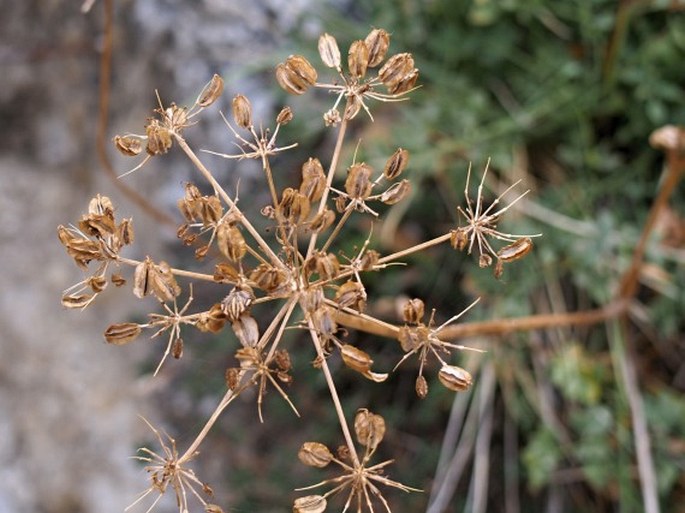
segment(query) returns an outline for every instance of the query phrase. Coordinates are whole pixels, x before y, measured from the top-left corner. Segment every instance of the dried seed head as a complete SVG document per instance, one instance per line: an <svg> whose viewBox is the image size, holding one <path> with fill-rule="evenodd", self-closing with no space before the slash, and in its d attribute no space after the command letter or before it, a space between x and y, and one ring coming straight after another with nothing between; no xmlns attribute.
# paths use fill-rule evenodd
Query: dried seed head
<svg viewBox="0 0 685 513"><path fill-rule="evenodd" d="M315 252L307 261L305 264L305 268L309 276L314 273L318 274L319 278L325 280L329 280L334 278L339 274L340 266L339 262L335 254L331 253Z"/></svg>
<svg viewBox="0 0 685 513"><path fill-rule="evenodd" d="M682 150L685 146L685 131L683 128L673 125L665 125L652 132L649 137L649 144L653 147L659 149L672 151L675 150Z"/></svg>
<svg viewBox="0 0 685 513"><path fill-rule="evenodd" d="M309 229L315 233L319 233L325 230L330 227L333 223L335 219L335 213L327 208L324 209L324 210L314 216L311 221L309 225Z"/></svg>
<svg viewBox="0 0 685 513"><path fill-rule="evenodd" d="M322 196L326 186L326 177L321 162L316 158L310 158L302 166L302 179L299 191L306 196L312 202L318 201Z"/></svg>
<svg viewBox="0 0 685 513"><path fill-rule="evenodd" d="M228 295L221 301L222 310L230 322L234 322L250 308L255 297L250 287L244 285L234 287Z"/></svg>
<svg viewBox="0 0 685 513"><path fill-rule="evenodd" d="M426 379L421 375L419 375L416 380L415 385L415 390L417 395L420 399L424 399L427 395L428 391L428 387Z"/></svg>
<svg viewBox="0 0 685 513"><path fill-rule="evenodd" d="M377 67L383 60L388 50L390 38L388 32L382 29L374 29L366 36L365 43L369 51L368 66L371 67Z"/></svg>
<svg viewBox="0 0 685 513"><path fill-rule="evenodd" d="M422 321L424 314L424 303L420 298L415 298L408 301L404 304L403 311L403 318L406 323L411 324L418 324Z"/></svg>
<svg viewBox="0 0 685 513"><path fill-rule="evenodd" d="M327 67L339 69L341 62L341 55L336 41L334 37L326 33L321 35L318 42L318 50L323 62Z"/></svg>
<svg viewBox="0 0 685 513"><path fill-rule="evenodd" d="M369 61L369 50L364 40L356 40L351 45L348 54L348 66L351 76L357 79L365 77Z"/></svg>
<svg viewBox="0 0 685 513"><path fill-rule="evenodd" d="M362 284L356 281L350 280L341 285L336 292L335 300L341 308L347 307L352 308L361 312L365 307L366 293Z"/></svg>
<svg viewBox="0 0 685 513"><path fill-rule="evenodd" d="M132 222L132 218L128 218L123 220L117 227L117 236L118 242L124 245L129 245L133 243L134 239L134 234Z"/></svg>
<svg viewBox="0 0 685 513"><path fill-rule="evenodd" d="M196 104L201 107L204 108L209 106L217 100L221 95L223 93L224 83L223 79L218 74L214 74L211 80L207 83L197 99Z"/></svg>
<svg viewBox="0 0 685 513"><path fill-rule="evenodd" d="M503 273L503 261L499 259L497 259L494 270L494 275L496 279L500 279Z"/></svg>
<svg viewBox="0 0 685 513"><path fill-rule="evenodd" d="M324 496L318 495L310 495L295 499L293 506L293 513L322 513L326 510L327 502Z"/></svg>
<svg viewBox="0 0 685 513"><path fill-rule="evenodd" d="M305 442L298 452L298 457L301 462L306 465L318 468L324 468L333 460L334 456L324 444L317 442Z"/></svg>
<svg viewBox="0 0 685 513"><path fill-rule="evenodd" d="M472 376L465 370L457 366L449 365L443 365L438 374L440 382L447 388L454 391L464 391L469 389L472 383Z"/></svg>
<svg viewBox="0 0 685 513"><path fill-rule="evenodd" d="M285 125L289 123L293 118L293 113L290 107L286 106L287 107L283 107L277 116L276 120L277 124L281 125Z"/></svg>
<svg viewBox="0 0 685 513"><path fill-rule="evenodd" d="M380 195L380 201L388 205L393 205L404 199L411 191L411 185L409 180L404 179L392 185Z"/></svg>
<svg viewBox="0 0 685 513"><path fill-rule="evenodd" d="M252 111L250 101L243 95L238 94L232 99L232 112L235 123L242 128L249 129L252 125Z"/></svg>
<svg viewBox="0 0 685 513"><path fill-rule="evenodd" d="M205 512L206 513L224 513L224 511L220 506L213 504L209 504L209 503L204 506ZM213 494L208 494L211 495Z"/></svg>
<svg viewBox="0 0 685 513"><path fill-rule="evenodd" d="M64 307L72 309L79 308L84 308L88 306L92 301L95 296L94 294L80 294L76 295L66 294L61 297L61 303Z"/></svg>
<svg viewBox="0 0 685 513"><path fill-rule="evenodd" d="M308 289L302 293L300 302L305 312L311 313L315 311L320 308L323 304L325 297L321 286L317 286Z"/></svg>
<svg viewBox="0 0 685 513"><path fill-rule="evenodd" d="M386 431L385 422L382 416L372 413L366 409L359 409L355 417L354 424L354 428L357 438L357 440L360 444L373 450L379 445L383 438Z"/></svg>
<svg viewBox="0 0 685 513"><path fill-rule="evenodd" d="M285 372L287 372L291 369L292 365L291 359L288 351L284 349L279 349L281 350L277 350L274 356L275 361L279 369Z"/></svg>
<svg viewBox="0 0 685 513"><path fill-rule="evenodd" d="M124 345L136 339L141 332L141 326L135 323L120 323L111 325L108 327L104 334L105 339L108 343L116 345Z"/></svg>
<svg viewBox="0 0 685 513"><path fill-rule="evenodd" d="M288 277L285 272L270 265L263 262L250 273L250 280L259 288L275 296L288 293L289 291L282 289L288 285Z"/></svg>
<svg viewBox="0 0 685 513"><path fill-rule="evenodd" d="M244 347L249 348L255 348L259 340L259 330L258 325L255 319L247 313L244 313L236 320L232 322L232 328L236 336Z"/></svg>
<svg viewBox="0 0 685 513"><path fill-rule="evenodd" d="M93 292L97 294L101 292L106 288L107 284L107 279L102 275L95 275L87 279L86 282Z"/></svg>
<svg viewBox="0 0 685 513"><path fill-rule="evenodd" d="M147 153L152 156L167 153L171 147L173 142L171 132L165 127L161 125L157 119L151 119L146 128L147 142L146 149Z"/></svg>
<svg viewBox="0 0 685 513"><path fill-rule="evenodd" d="M492 263L493 259L492 258L489 254L483 253L482 253L479 258L479 267L484 268L489 267Z"/></svg>
<svg viewBox="0 0 685 513"><path fill-rule="evenodd" d="M395 87L411 73L414 69L414 61L412 55L408 53L402 53L391 56L388 60L380 69L378 75L384 85L390 90Z"/></svg>
<svg viewBox="0 0 685 513"><path fill-rule="evenodd" d="M310 63L303 56L297 55L292 55L283 63L279 64L276 68L276 77L279 84L287 93L299 95L303 94L308 88L316 83L317 77L316 71Z"/></svg>
<svg viewBox="0 0 685 513"><path fill-rule="evenodd" d="M372 184L371 177L373 170L370 166L364 163L353 164L348 170L348 174L345 184L345 189L350 198L364 200L370 195L372 188Z"/></svg>
<svg viewBox="0 0 685 513"><path fill-rule="evenodd" d="M533 249L533 243L530 237L524 237L500 249L497 253L498 260L508 263L524 257Z"/></svg>
<svg viewBox="0 0 685 513"><path fill-rule="evenodd" d="M125 278L119 274L115 273L111 275L110 279L113 284L117 287L123 286L126 282Z"/></svg>
<svg viewBox="0 0 685 513"><path fill-rule="evenodd" d="M371 369L373 362L369 354L349 344L343 344L340 348L342 358L345 365L354 370L363 374Z"/></svg>
<svg viewBox="0 0 685 513"><path fill-rule="evenodd" d="M143 146L143 141L140 137L131 135L121 136L114 136L114 143L117 149L123 154L127 156L136 156L140 154L142 150Z"/></svg>
<svg viewBox="0 0 685 513"><path fill-rule="evenodd" d="M406 149L398 148L387 161L383 173L386 179L393 180L401 174L407 166L409 159L409 153Z"/></svg>
<svg viewBox="0 0 685 513"><path fill-rule="evenodd" d="M232 262L239 262L245 255L247 251L247 245L243 236L239 228L233 224L223 222L218 227L216 231L217 246L221 253Z"/></svg>

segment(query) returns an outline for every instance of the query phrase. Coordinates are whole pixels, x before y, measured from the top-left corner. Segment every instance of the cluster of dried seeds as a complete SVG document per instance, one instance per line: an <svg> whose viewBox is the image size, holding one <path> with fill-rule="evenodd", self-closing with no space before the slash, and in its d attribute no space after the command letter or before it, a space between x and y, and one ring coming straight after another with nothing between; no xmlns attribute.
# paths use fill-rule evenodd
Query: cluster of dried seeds
<svg viewBox="0 0 685 513"><path fill-rule="evenodd" d="M188 491L198 499L207 513L221 513L221 507L207 503L202 494L211 492L187 466L219 415L246 390L256 388L258 417L263 422L263 397L271 385L298 416L297 409L285 390L294 380L285 329L295 327L307 333L313 347L313 364L325 377L345 442L334 454L320 442L306 442L298 453L302 463L322 469L332 463L342 468L342 475L301 490L332 484L328 493L297 498L292 509L300 513L325 512L329 497L347 489L344 511L355 504L357 511L372 511L379 501L387 512L391 510L378 485L409 491L415 490L383 475L391 460L376 464L369 463L386 432L385 419L364 409L358 411L353 424L357 442L364 450L358 454L337 390L329 360L338 357L345 367L376 383L388 379L389 373L375 371L372 356L344 339L349 327L373 332L388 328L405 353L396 366L415 354L420 362L415 392L421 399L428 394L428 383L422 372L431 354L439 362L438 381L449 390L464 391L472 385L469 372L447 361L451 351L469 348L441 339L441 331L478 302L436 327L434 310L426 323L423 300L413 299L404 306L403 325L398 327L365 313L368 296L364 275L381 270L407 256L450 241L456 249L479 250L481 266L489 266L496 257L496 274L501 274L501 265L522 257L533 247L530 237L497 232L497 220L511 207L496 208L506 191L485 209L482 199L482 180L475 205L469 198L467 178L465 209L457 209L468 223L436 238L386 256L371 247L371 238L360 248L341 248L340 236L352 216L380 217L371 202L393 205L407 198L411 184L403 175L409 163L409 151L399 148L388 158L381 172L364 162L351 162L343 185L334 185L347 125L362 108L372 117L365 100L398 101L415 88L418 73L411 54L401 52L386 59L391 37L383 29L375 29L363 40L354 41L348 51L347 72L343 71L337 40L325 33L319 40L319 52L324 65L337 71L338 82L319 83L317 69L302 56L292 56L276 67L276 79L289 94L303 94L312 88L328 89L338 96L333 107L323 115L327 126L337 126L336 146L326 168L320 159L312 156L302 163L300 184L280 185L271 169L272 157L297 145L276 146L277 136L294 115L287 106L278 113L273 131L256 130L249 98L239 94L231 100L232 122L223 118L240 151L234 154L205 151L229 159L254 159L260 161L271 200L260 212L276 227L262 234L188 144L182 134L196 116L220 97L224 82L215 74L190 108L160 105L145 126L145 135L115 136L114 144L124 155L137 156L145 149L147 157L131 171L141 168L151 157L164 154L174 146L184 152L212 193L203 195L199 186L188 182L177 205L183 220L176 232L182 245L194 247L196 260L217 256L213 274L177 269L147 257L140 261L123 257L119 251L134 240L130 219L116 224L111 200L97 195L77 227L58 227L59 239L80 268L87 270L91 261L100 263L92 275L67 291L62 302L69 307L85 307L105 288L108 266L132 268L134 297L154 296L161 304L162 313L151 313L146 323L122 322L106 329L105 340L114 345L125 345L136 339L144 329L154 330L152 338L168 332L168 340L155 374L160 371L168 355L181 359L184 347L182 328L217 333L230 330L229 347L237 363L225 370L225 394L200 433L183 454L178 454L174 440L153 428L164 454L143 447L139 459L148 464L151 485L136 502L157 492L149 512L171 485L182 513L188 512ZM217 299L209 308L193 310L193 282L208 281L216 286ZM270 309L270 321L261 327L253 310ZM504 240L510 244L496 251L486 238ZM110 276L115 285L125 284L121 273ZM179 309L178 300L187 287L187 301ZM379 68L370 78L369 69Z"/></svg>

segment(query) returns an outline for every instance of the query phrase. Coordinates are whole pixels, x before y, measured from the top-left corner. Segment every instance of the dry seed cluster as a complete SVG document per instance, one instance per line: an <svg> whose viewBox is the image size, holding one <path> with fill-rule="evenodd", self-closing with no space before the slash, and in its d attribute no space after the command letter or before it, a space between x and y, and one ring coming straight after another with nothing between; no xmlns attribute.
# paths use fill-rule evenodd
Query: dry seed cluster
<svg viewBox="0 0 685 513"><path fill-rule="evenodd" d="M415 490L384 476L391 460L371 465L371 460L387 429L383 417L361 408L353 421L356 444L341 405L329 359L339 358L346 367L375 383L387 380L389 373L378 371L370 354L343 340L348 328L388 333L404 353L397 366L415 354L420 362L415 392L422 399L429 391L424 369L430 356L438 360L438 381L453 392L470 388L472 375L449 361L451 351L468 348L439 338L441 330L475 304L436 327L434 310L426 323L424 301L414 298L404 306L403 325L397 326L364 313L368 298L363 276L432 246L449 242L457 249L478 249L480 266L490 266L496 259L495 274L501 276L503 264L522 258L532 247L531 237L498 232L497 221L520 196L507 207L496 207L508 189L487 207L482 203L482 180L475 203L469 197L467 179L465 208L457 207L467 223L436 238L385 256L368 239L361 249L342 248L339 236L352 216L380 217L378 204L392 205L406 199L411 183L402 177L409 163L409 151L398 147L380 171L365 162L351 162L342 185L334 182L347 127L362 108L373 119L366 101L399 101L414 89L418 75L411 53L398 53L386 59L391 37L383 29L375 29L363 40L354 41L348 51L346 72L336 40L329 33L320 37L318 48L324 65L338 72L336 82L319 83L317 69L301 55L291 56L276 67L276 80L289 94L303 94L315 87L335 93L335 105L324 114L325 125L337 127L337 142L329 161L310 156L302 165L300 183L279 184L271 168L271 157L296 146L276 144L281 130L294 116L287 106L278 113L273 131L256 130L249 98L238 94L231 102L232 120L223 118L239 149L235 154L207 151L228 159L255 159L261 162L271 201L260 211L276 228L262 234L188 144L182 133L223 93L223 80L215 74L191 107L163 106L160 100L142 135L130 134L114 137L115 146L126 156L147 155L125 175L140 168L150 159L166 153L175 146L184 152L212 193L204 194L196 184L188 183L177 205L183 220L176 231L182 245L193 248L197 261L218 254L213 275L173 267L148 256L140 262L121 255L122 249L134 241L131 219L115 222L115 208L107 197L96 196L77 226L57 228L60 241L81 269L88 271L92 262L97 263L94 273L65 292L62 303L69 308L86 308L111 280L117 287L126 284L124 269L131 268L132 292L138 299L151 294L160 302L161 312L151 313L146 323L122 322L106 328L105 341L117 346L133 342L145 330L152 330L152 338L168 332L167 343L155 374L170 355L177 359L183 356L182 328L214 333L231 332L227 343L236 363L225 370L226 390L214 413L186 451L180 454L173 439L151 426L163 451L141 448L139 459L146 463L151 483L134 504L152 495L148 513L169 489L173 490L181 513L188 511L188 497L195 497L207 513L220 513L223 509L209 502L211 491L188 466L217 417L248 388L256 387L258 417L263 421L263 397L270 386L298 413L286 390L293 379L285 329L295 326L305 331L313 346L313 365L324 374L345 442L333 453L321 442L304 442L298 456L303 463L320 469L334 463L343 474L301 490L332 485L326 493L295 498L294 512L325 512L329 497L346 490L345 510L356 505L357 512L374 510L374 505L392 511L380 487ZM202 280L216 284L217 300L208 310L193 310L192 283ZM252 311L270 308L269 322L260 325ZM505 241L510 244L496 250L489 239ZM179 308L179 300L185 291L186 299Z"/></svg>

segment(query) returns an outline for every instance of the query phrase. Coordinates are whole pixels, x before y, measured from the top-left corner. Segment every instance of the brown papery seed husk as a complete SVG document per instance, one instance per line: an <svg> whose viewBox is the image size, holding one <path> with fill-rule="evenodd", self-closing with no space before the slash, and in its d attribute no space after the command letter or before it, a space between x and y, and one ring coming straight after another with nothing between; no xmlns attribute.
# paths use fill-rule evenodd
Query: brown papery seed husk
<svg viewBox="0 0 685 513"><path fill-rule="evenodd" d="M181 358L183 354L184 344L182 338L175 338L172 344L171 351L172 356L176 359L180 359Z"/></svg>
<svg viewBox="0 0 685 513"><path fill-rule="evenodd" d="M383 438L386 431L385 422L382 416L372 413L366 409L359 409L355 417L354 427L358 443L373 450L379 445Z"/></svg>
<svg viewBox="0 0 685 513"><path fill-rule="evenodd" d="M78 295L66 295L62 296L61 301L62 305L67 308L82 308L88 305L94 296L94 294L82 294Z"/></svg>
<svg viewBox="0 0 685 513"><path fill-rule="evenodd" d="M141 332L141 328L139 324L126 322L128 323L122 323L114 324L108 327L104 334L106 341L111 344L118 345L124 345L136 339Z"/></svg>
<svg viewBox="0 0 685 513"><path fill-rule="evenodd" d="M489 254L484 253L480 255L479 260L479 267L484 268L489 267L492 263L493 259L492 258Z"/></svg>
<svg viewBox="0 0 685 513"><path fill-rule="evenodd" d="M380 69L378 75L382 82L388 89L392 89L414 69L414 61L412 55L409 53L400 53L392 56Z"/></svg>
<svg viewBox="0 0 685 513"><path fill-rule="evenodd" d="M399 80L399 81L390 87L389 88L389 93L399 95L406 93L414 87L418 79L419 74L418 69L413 69Z"/></svg>
<svg viewBox="0 0 685 513"><path fill-rule="evenodd" d="M318 158L310 158L302 166L302 180L299 191L307 196L311 202L318 201L322 196L326 186L326 177L321 163Z"/></svg>
<svg viewBox="0 0 685 513"><path fill-rule="evenodd" d="M224 510L219 506L215 504L209 504L209 503L205 505L204 510L205 508L205 513L224 513Z"/></svg>
<svg viewBox="0 0 685 513"><path fill-rule="evenodd" d="M286 66L305 81L308 86L313 86L316 82L318 77L315 69L306 58L300 55L291 55L286 61Z"/></svg>
<svg viewBox="0 0 685 513"><path fill-rule="evenodd" d="M468 242L468 235L465 229L460 228L451 231L450 243L453 248L462 251L466 246Z"/></svg>
<svg viewBox="0 0 685 513"><path fill-rule="evenodd" d="M289 123L293 118L293 113L290 107L286 106L287 107L283 107L277 116L276 120L277 124L281 125L285 125Z"/></svg>
<svg viewBox="0 0 685 513"><path fill-rule="evenodd" d="M259 339L259 330L258 325L255 319L247 313L245 313L237 320L232 323L232 328L236 336L244 347L252 348L256 347Z"/></svg>
<svg viewBox="0 0 685 513"><path fill-rule="evenodd" d="M403 317L404 321L410 324L418 324L422 319L424 315L424 309L425 311L424 303L421 299L415 298L408 301L404 304L403 311Z"/></svg>
<svg viewBox="0 0 685 513"><path fill-rule="evenodd" d="M373 171L371 167L364 163L353 164L349 169L345 184L345 190L350 197L354 199L365 199L370 195L372 187L371 176Z"/></svg>
<svg viewBox="0 0 685 513"><path fill-rule="evenodd" d="M235 123L239 126L246 129L252 126L252 111L250 101L243 95L238 94L232 99L232 112Z"/></svg>
<svg viewBox="0 0 685 513"><path fill-rule="evenodd" d="M380 195L380 201L387 205L393 205L401 201L408 195L411 190L411 185L409 180L404 179L392 185Z"/></svg>
<svg viewBox="0 0 685 513"><path fill-rule="evenodd" d="M364 373L369 371L373 361L367 353L349 344L345 344L339 347L344 364L357 372Z"/></svg>
<svg viewBox="0 0 685 513"><path fill-rule="evenodd" d="M214 281L221 283L236 283L239 281L240 275L237 269L228 263L224 262L216 264L213 277Z"/></svg>
<svg viewBox="0 0 685 513"><path fill-rule="evenodd" d="M322 60L327 67L339 69L340 68L341 58L340 50L334 37L326 33L320 36L318 43L318 50Z"/></svg>
<svg viewBox="0 0 685 513"><path fill-rule="evenodd" d="M428 391L428 385L426 379L421 375L419 375L416 380L415 385L415 390L417 395L420 399L424 399L427 395Z"/></svg>
<svg viewBox="0 0 685 513"><path fill-rule="evenodd" d="M294 501L293 508L293 513L322 513L326 510L327 504L325 497L318 495L311 495L298 498Z"/></svg>
<svg viewBox="0 0 685 513"><path fill-rule="evenodd" d="M393 180L401 174L407 166L409 158L409 153L406 149L398 148L387 161L383 172L386 179Z"/></svg>
<svg viewBox="0 0 685 513"><path fill-rule="evenodd" d="M149 285L150 292L161 301L171 301L180 294L181 289L172 273L169 265L162 260L158 265L153 265L148 275Z"/></svg>
<svg viewBox="0 0 685 513"><path fill-rule="evenodd" d="M275 72L277 81L282 88L287 92L291 94L300 95L304 93L308 89L309 85L308 83L289 68L284 62L277 65Z"/></svg>
<svg viewBox="0 0 685 513"><path fill-rule="evenodd" d="M241 232L237 226L226 223L221 223L217 229L216 233L217 241L217 245L222 254L231 261L236 263L244 257L247 251L247 245Z"/></svg>
<svg viewBox="0 0 685 513"><path fill-rule="evenodd" d="M445 387L453 391L464 391L469 389L472 383L472 376L465 370L457 366L449 365L444 365L440 370L438 374L439 379Z"/></svg>
<svg viewBox="0 0 685 513"><path fill-rule="evenodd" d="M114 136L114 142L115 146L123 155L130 156L136 156L140 154L143 148L143 141L140 137L131 135L121 136Z"/></svg>
<svg viewBox="0 0 685 513"><path fill-rule="evenodd" d="M348 65L350 74L355 78L359 79L364 77L367 70L369 59L369 51L364 40L356 40L351 45L348 54Z"/></svg>
<svg viewBox="0 0 685 513"><path fill-rule="evenodd" d="M318 468L324 468L333 460L334 456L324 444L317 442L305 442L298 452L298 457L301 462L306 465Z"/></svg>
<svg viewBox="0 0 685 513"><path fill-rule="evenodd" d="M335 213L327 208L321 212L315 215L311 220L309 228L315 233L319 233L325 230L330 227L333 223L335 219Z"/></svg>
<svg viewBox="0 0 685 513"><path fill-rule="evenodd" d="M377 67L383 60L388 50L390 38L388 32L383 29L373 29L364 40L369 51L369 58L368 67Z"/></svg>
<svg viewBox="0 0 685 513"><path fill-rule="evenodd" d="M214 74L211 80L206 85L200 94L197 101L197 105L204 108L215 102L222 94L224 86L224 81L218 74Z"/></svg>
<svg viewBox="0 0 685 513"><path fill-rule="evenodd" d="M511 262L522 258L532 250L533 246L532 238L524 237L502 248L497 252L498 260L505 262Z"/></svg>

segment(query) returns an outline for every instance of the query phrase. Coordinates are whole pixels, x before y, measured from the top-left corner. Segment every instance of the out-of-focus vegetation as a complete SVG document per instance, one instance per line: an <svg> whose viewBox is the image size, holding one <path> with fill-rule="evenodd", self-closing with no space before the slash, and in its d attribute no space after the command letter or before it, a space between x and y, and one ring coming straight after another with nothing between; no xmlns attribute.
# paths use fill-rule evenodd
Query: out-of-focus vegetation
<svg viewBox="0 0 685 513"><path fill-rule="evenodd" d="M421 296L445 318L479 295L482 302L464 320L493 319L582 310L602 306L614 296L660 182L663 156L647 144L650 132L665 124L685 124L685 76L682 71L685 52L685 13L676 1L432 0L353 2L343 13L328 11L322 23L324 31L335 32L342 49L375 26L392 30L391 49L411 50L421 73L420 88L403 109L375 109L375 122L359 129L361 160L380 164L398 145L410 150L413 179L412 222L396 233L392 217L404 215L400 207L382 227L388 251L445 231L436 229L459 220L452 206L461 203L468 164L477 178L490 158L489 197L520 178L532 191L503 228L514 233L543 233L532 255L507 268L500 282L466 256L448 250L412 261L415 272L402 271L402 283L390 272L369 282L388 302L368 308L386 309L390 320L398 293ZM685 498L685 188L681 182L648 248L648 264L642 269L641 286L623 330L617 321L457 342L486 348L486 355L462 361L474 374L476 385L453 406L453 395L435 385L423 402L414 397L415 369L404 365L387 383L355 389L356 375L340 385L348 412L365 405L384 415L393 432L388 434L388 452L396 457L392 478L424 489L426 493L390 498L397 511L422 511L427 507L443 441L447 452L469 447L447 511L602 511L645 512L643 488L655 486L662 512L680 512ZM215 437L261 449L235 464L245 476L227 471L236 511L263 509L282 502L296 482L314 482L316 475L279 452L307 439L331 441L338 439L333 412L320 406L326 387L305 358L295 356L293 394L303 417L315 415L331 432L304 433L280 400L267 399L267 417L283 419L256 427L254 419L246 424L257 441L247 442L239 421L231 417ZM627 379L639 391L657 483L645 483L637 464L634 425L636 413L628 400ZM380 367L392 367L394 348L384 349L386 342L370 336L356 343L373 353ZM312 155L318 154L314 145L328 143L322 129L308 126ZM220 375L226 361L207 361L201 375ZM316 61L311 39L298 51ZM451 424L453 440L443 440L452 407ZM304 133L296 115L293 131ZM369 233L360 227L359 246ZM635 374L624 373L626 362L634 367ZM494 371L495 380L489 389L487 374ZM250 481L253 475L261 476L259 488ZM310 102L297 108L318 108Z"/></svg>

